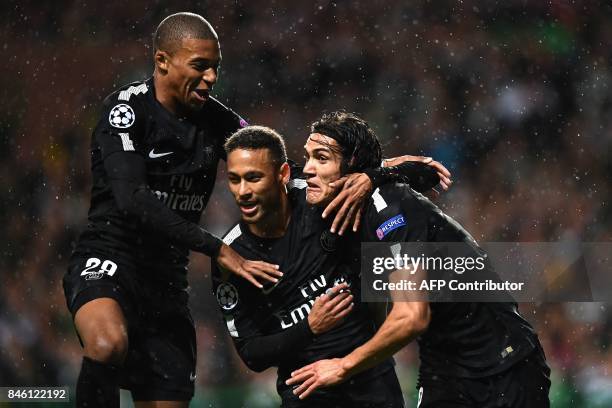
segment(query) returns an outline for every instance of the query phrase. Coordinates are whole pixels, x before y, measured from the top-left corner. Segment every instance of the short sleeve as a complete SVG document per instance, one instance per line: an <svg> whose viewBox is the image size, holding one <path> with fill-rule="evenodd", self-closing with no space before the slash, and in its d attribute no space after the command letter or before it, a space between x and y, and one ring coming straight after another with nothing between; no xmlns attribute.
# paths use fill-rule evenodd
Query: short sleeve
<svg viewBox="0 0 612 408"><path fill-rule="evenodd" d="M412 297L413 293L418 296L419 292L388 290L377 289L377 282L387 283L403 281L415 281L415 277L410 273L405 273L399 265L397 259L402 259L403 254L421 254L425 244L428 240L430 227L430 208L421 199L427 200L404 184L397 184L384 188L376 189L372 195L372 201L366 213L366 219L361 231L363 242L384 244L366 246L362 254L362 265L372 265L371 274L362 269L362 289L366 298L375 299L382 301L404 300L409 301L420 299ZM392 259L391 267L385 263ZM404 243L413 243L405 246Z"/></svg>
<svg viewBox="0 0 612 408"><path fill-rule="evenodd" d="M376 189L372 195L372 202L366 215L368 217L367 230L362 228L362 242L409 242L426 241L428 234L428 218L427 209L413 193L405 186L402 194L387 194L380 189Z"/></svg>
<svg viewBox="0 0 612 408"><path fill-rule="evenodd" d="M133 97L128 100L121 99L121 93L110 96L104 103L104 108L98 123L94 131L94 137L100 145L102 159L104 159L113 153L121 151L142 153L144 135L146 127L146 113L141 103L138 99Z"/></svg>

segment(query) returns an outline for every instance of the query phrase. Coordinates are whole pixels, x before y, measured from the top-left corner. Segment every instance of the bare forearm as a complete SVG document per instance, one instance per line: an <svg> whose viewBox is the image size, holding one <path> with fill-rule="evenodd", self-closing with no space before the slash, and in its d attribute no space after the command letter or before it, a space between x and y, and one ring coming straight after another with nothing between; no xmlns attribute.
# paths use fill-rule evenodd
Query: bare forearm
<svg viewBox="0 0 612 408"><path fill-rule="evenodd" d="M424 302L405 302L394 304L393 308L377 332L371 339L342 359L342 367L350 376L379 364L390 357L425 331L429 323L429 305Z"/></svg>
<svg viewBox="0 0 612 408"><path fill-rule="evenodd" d="M425 330L429 322L429 305L425 302L404 302L393 304L393 309L374 337L348 355L341 359L336 358L320 360L303 367L293 372L290 379L286 381L287 385L300 384L294 390L294 394L298 395L300 399L306 398L309 394L318 388L338 384L349 379L353 375L374 366L388 358Z"/></svg>
<svg viewBox="0 0 612 408"><path fill-rule="evenodd" d="M390 357L418 336L418 331L409 329L405 326L409 324L402 319L392 322L386 321L380 328L374 337L342 359L342 365L344 370L351 376L374 366L382 362Z"/></svg>

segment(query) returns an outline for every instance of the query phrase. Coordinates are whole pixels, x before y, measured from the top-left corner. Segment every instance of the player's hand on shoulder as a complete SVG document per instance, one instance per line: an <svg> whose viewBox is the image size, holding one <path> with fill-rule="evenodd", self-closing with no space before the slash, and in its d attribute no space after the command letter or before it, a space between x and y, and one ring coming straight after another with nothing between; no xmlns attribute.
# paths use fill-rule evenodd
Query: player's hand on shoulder
<svg viewBox="0 0 612 408"><path fill-rule="evenodd" d="M366 202L373 189L373 184L369 177L364 173L354 173L343 177L329 184L331 188L342 190L340 192L325 209L323 213L323 218L325 218L334 211L337 211L330 230L334 234L337 230L339 235L343 235L349 225L353 224L353 231L357 231L359 227L362 213Z"/></svg>
<svg viewBox="0 0 612 408"><path fill-rule="evenodd" d="M234 274L247 280L257 287L262 289L263 285L259 282L267 281L276 283L283 274L279 270L279 266L260 261L247 260L227 245L223 244L216 259L217 263L223 268Z"/></svg>
<svg viewBox="0 0 612 408"><path fill-rule="evenodd" d="M308 316L308 324L313 334L317 335L325 332L337 326L351 311L353 307L353 296L350 292L348 286L345 282L329 289L322 295L317 298L314 303Z"/></svg>
<svg viewBox="0 0 612 408"><path fill-rule="evenodd" d="M450 171L441 163L430 157L422 156L405 155L383 160L383 167L389 167L398 165L407 161L421 163L425 164L433 168L436 172L440 180L440 187L445 191L449 189L452 184L451 175ZM435 198L440 194L434 189L433 189Z"/></svg>

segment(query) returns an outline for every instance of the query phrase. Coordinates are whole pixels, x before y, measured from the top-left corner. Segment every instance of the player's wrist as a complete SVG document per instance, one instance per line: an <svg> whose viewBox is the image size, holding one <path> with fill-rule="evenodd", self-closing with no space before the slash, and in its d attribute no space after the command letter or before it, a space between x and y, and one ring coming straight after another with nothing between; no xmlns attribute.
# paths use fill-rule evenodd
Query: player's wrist
<svg viewBox="0 0 612 408"><path fill-rule="evenodd" d="M357 366L357 360L350 354L340 359L340 376L343 378L347 378L355 374Z"/></svg>
<svg viewBox="0 0 612 408"><path fill-rule="evenodd" d="M384 167L380 167L376 169L364 169L362 173L366 175L369 179L372 184L372 186L375 186L377 181L379 181L380 176L381 172L380 170L376 170Z"/></svg>
<svg viewBox="0 0 612 408"><path fill-rule="evenodd" d="M316 335L320 334L320 333L317 326L314 321L312 321L311 321L313 315L312 313L310 314L309 314L307 319L305 319L305 325L308 329L309 332L313 334L311 335Z"/></svg>
<svg viewBox="0 0 612 408"><path fill-rule="evenodd" d="M365 173L360 173L361 175L365 177L365 179L364 183L368 184L368 193L371 193L373 189L374 185L374 183L372 179L368 174L364 172Z"/></svg>

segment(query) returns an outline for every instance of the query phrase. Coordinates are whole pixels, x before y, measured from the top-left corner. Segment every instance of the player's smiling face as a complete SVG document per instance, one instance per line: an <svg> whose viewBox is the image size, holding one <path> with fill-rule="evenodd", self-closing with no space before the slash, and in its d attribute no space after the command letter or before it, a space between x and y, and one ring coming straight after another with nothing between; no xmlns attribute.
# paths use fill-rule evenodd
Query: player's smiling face
<svg viewBox="0 0 612 408"><path fill-rule="evenodd" d="M217 40L188 38L182 40L181 46L171 53L167 53L166 73L167 77L168 90L174 100L177 109L187 109L192 111L201 109L208 98L217 79L218 71L221 59L219 44Z"/></svg>
<svg viewBox="0 0 612 408"><path fill-rule="evenodd" d="M227 166L229 187L241 212L242 219L246 222L251 224L268 222L268 218L274 218L279 208L280 196L284 192L286 184L289 178L289 169L286 163L279 167L271 160L269 151L265 149L244 149L238 148L229 153L227 159Z"/></svg>
<svg viewBox="0 0 612 408"><path fill-rule="evenodd" d="M329 183L338 180L341 176L341 164L342 158L339 145L334 139L319 133L313 133L309 137L305 146L306 154L306 163L303 172L307 179L308 186L306 192L306 198L308 203L314 205L326 205L333 199L337 192L336 189L330 187Z"/></svg>

